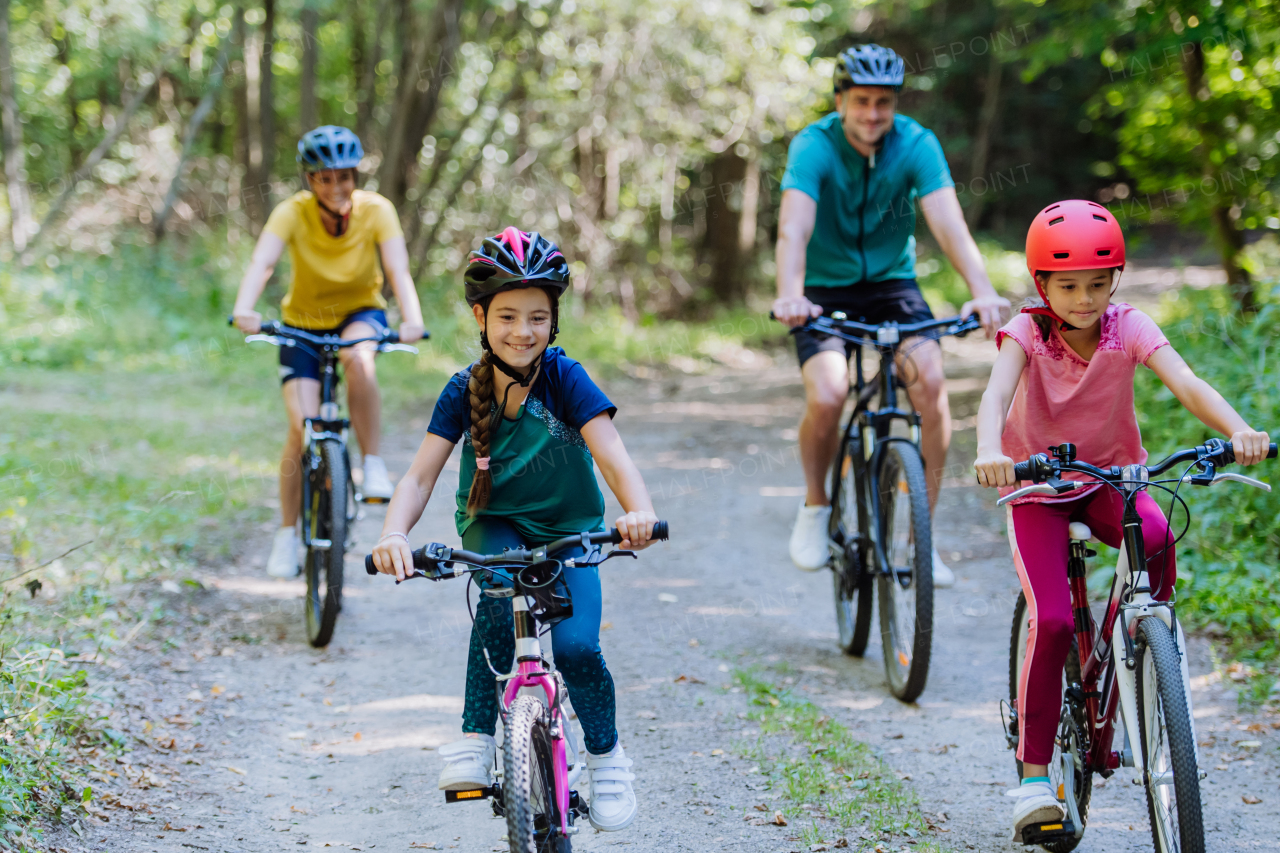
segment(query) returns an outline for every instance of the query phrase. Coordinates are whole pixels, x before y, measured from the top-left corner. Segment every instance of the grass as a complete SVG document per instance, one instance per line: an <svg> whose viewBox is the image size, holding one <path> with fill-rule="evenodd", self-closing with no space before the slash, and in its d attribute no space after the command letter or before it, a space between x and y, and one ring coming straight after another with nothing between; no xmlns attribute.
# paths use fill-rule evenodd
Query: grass
<svg viewBox="0 0 1280 853"><path fill-rule="evenodd" d="M883 840L909 841L915 850L935 852L944 849L926 837L933 826L921 811L917 796L893 773L869 745L854 738L847 728L786 687L764 677L757 669L739 669L733 674L752 707L747 717L759 723L762 732L756 742L740 746L742 757L757 762L773 790L790 803L782 812L797 825L800 841L807 845L836 842L843 837L850 849L874 849ZM778 736L785 738L786 746L779 744Z"/></svg>

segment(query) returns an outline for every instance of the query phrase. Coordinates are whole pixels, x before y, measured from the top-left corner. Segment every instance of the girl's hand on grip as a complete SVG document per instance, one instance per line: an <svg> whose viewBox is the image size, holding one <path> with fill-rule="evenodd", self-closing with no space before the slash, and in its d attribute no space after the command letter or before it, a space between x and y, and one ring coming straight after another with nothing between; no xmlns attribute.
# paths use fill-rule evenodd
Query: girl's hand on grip
<svg viewBox="0 0 1280 853"><path fill-rule="evenodd" d="M1017 485L1014 469L1014 461L1009 457L999 453L979 455L974 464L979 484L986 487L1000 487Z"/></svg>
<svg viewBox="0 0 1280 853"><path fill-rule="evenodd" d="M615 526L623 538L620 544L620 548L628 550L642 550L651 544L650 538L655 524L658 520L656 515L651 512L630 512L617 519Z"/></svg>
<svg viewBox="0 0 1280 853"><path fill-rule="evenodd" d="M1243 465L1252 465L1266 458L1269 448L1269 437L1267 433L1250 430L1242 430L1235 433L1230 440L1237 462Z"/></svg>
<svg viewBox="0 0 1280 853"><path fill-rule="evenodd" d="M412 550L406 539L399 535L389 535L378 543L374 548L372 554L375 566L379 572L395 576L398 582L414 575Z"/></svg>

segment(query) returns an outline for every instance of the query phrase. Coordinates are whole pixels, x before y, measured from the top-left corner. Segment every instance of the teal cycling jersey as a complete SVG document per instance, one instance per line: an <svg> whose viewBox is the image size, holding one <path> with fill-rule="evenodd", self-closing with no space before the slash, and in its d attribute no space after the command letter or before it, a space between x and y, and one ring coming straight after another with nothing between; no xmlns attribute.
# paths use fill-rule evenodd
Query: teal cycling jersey
<svg viewBox="0 0 1280 853"><path fill-rule="evenodd" d="M834 287L915 277L915 199L954 185L940 143L934 134L909 117L897 115L872 163L848 143L838 113L833 112L806 127L791 141L782 188L799 190L817 201L816 225L806 251L805 287Z"/></svg>

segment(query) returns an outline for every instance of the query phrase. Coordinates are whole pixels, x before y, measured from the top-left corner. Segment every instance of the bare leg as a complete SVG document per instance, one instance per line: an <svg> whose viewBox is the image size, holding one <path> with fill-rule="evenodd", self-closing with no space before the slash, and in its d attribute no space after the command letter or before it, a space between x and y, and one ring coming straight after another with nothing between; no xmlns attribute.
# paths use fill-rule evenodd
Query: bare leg
<svg viewBox="0 0 1280 853"><path fill-rule="evenodd" d="M341 361L348 388L348 403L351 419L358 441L362 455L378 456L380 441L381 409L380 392L376 377L375 364L376 346L367 342L341 351ZM348 326L341 335L346 339L369 337L376 333L372 326L363 322L356 322Z"/></svg>
<svg viewBox="0 0 1280 853"><path fill-rule="evenodd" d="M951 426L948 395L946 390L941 346L935 341L920 343L918 339L906 341L902 350L911 354L900 365L901 377L908 383L908 395L914 408L921 414L921 447L926 469L929 500L931 509L936 505L949 449Z"/></svg>
<svg viewBox="0 0 1280 853"><path fill-rule="evenodd" d="M806 506L827 506L830 502L826 489L826 480L836 452L840 436L839 421L848 393L848 364L843 352L822 351L810 358L802 367L806 402L806 408L799 427L799 441L801 460L806 482Z"/></svg>
<svg viewBox="0 0 1280 853"><path fill-rule="evenodd" d="M320 391L320 381L308 378L291 379L282 386L282 394L288 418L288 430L279 468L279 487L282 527L294 527L299 515L301 499L301 467L304 419L318 415Z"/></svg>

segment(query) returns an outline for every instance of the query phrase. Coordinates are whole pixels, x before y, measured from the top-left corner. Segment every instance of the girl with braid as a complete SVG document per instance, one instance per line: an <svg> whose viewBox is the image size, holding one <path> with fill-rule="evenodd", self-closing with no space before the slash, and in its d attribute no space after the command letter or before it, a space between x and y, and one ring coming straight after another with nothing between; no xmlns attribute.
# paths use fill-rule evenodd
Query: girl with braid
<svg viewBox="0 0 1280 853"><path fill-rule="evenodd" d="M622 548L647 548L657 518L643 479L628 455L611 419L617 410L578 363L553 344L558 330L558 300L571 278L564 255L547 239L509 227L471 254L465 275L466 297L480 330L481 358L453 377L439 397L427 434L410 469L395 491L373 560L380 571L403 578L414 573L407 533L421 516L445 463L459 439L463 441L455 523L466 550L499 554L503 548L530 547L584 531L604 530L604 501L593 471L593 461L625 511L614 524L623 535ZM600 649L601 587L596 567L567 565L563 571L573 599L573 616L551 627L554 657L584 732L590 778L590 822L597 830L612 831L626 828L638 813L631 772L616 729L614 686ZM468 790L492 785L498 701L485 650L498 672L512 668L514 645L510 599L479 597L470 642L462 729L465 737L438 750L445 763L438 785L442 790ZM564 559L584 554L581 548L563 553Z"/></svg>

